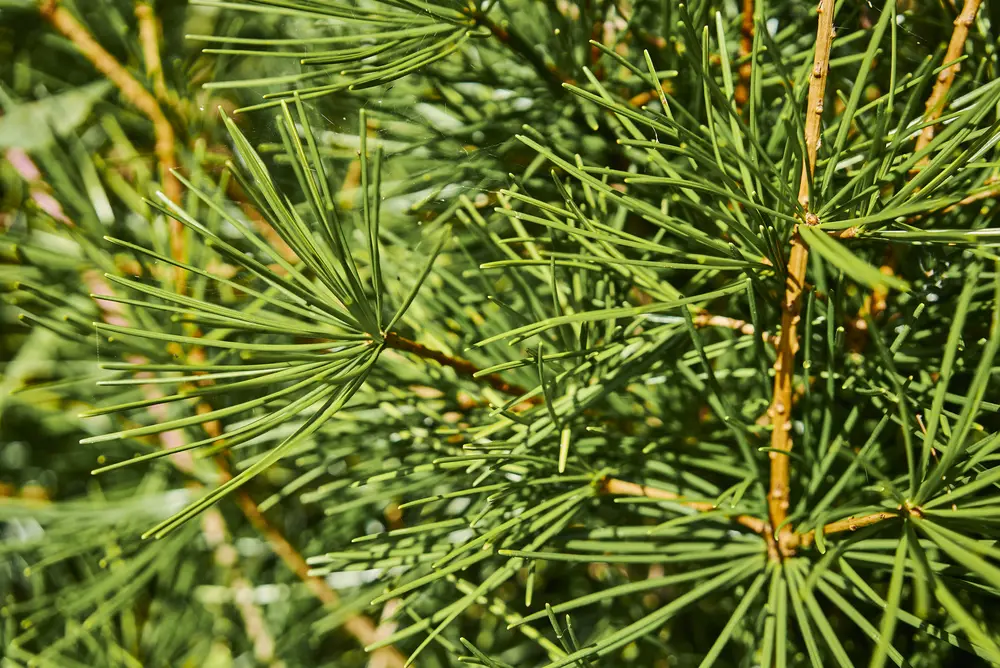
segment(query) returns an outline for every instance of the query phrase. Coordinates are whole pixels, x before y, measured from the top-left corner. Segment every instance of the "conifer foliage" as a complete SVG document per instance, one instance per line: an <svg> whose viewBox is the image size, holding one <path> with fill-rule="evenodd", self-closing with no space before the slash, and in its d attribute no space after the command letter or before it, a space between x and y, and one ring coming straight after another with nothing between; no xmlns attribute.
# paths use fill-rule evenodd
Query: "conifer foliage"
<svg viewBox="0 0 1000 668"><path fill-rule="evenodd" d="M7 666L751 666L939 666L1000 664L1000 391L1000 257L996 254L1000 124L998 5L978 0L436 0L1 0L0 275L3 285L0 398L0 665Z"/></svg>

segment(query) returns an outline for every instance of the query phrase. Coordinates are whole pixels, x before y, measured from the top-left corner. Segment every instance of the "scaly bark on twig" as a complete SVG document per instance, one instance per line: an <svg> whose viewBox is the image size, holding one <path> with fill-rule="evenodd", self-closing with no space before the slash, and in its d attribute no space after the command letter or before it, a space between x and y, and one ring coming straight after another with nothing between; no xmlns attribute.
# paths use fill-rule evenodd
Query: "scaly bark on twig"
<svg viewBox="0 0 1000 668"><path fill-rule="evenodd" d="M749 99L750 85L753 64L750 58L753 49L754 27L754 15L755 11L754 0L743 0L742 8L740 56L743 61L738 70L739 80L734 93L735 102L741 107L746 104Z"/></svg>
<svg viewBox="0 0 1000 668"><path fill-rule="evenodd" d="M970 27L975 20L980 4L980 0L965 0L964 8L954 23L954 27L944 59L944 63L950 63L960 58L964 50ZM954 63L943 70L939 73L931 94L926 102L924 120L926 122L936 120L942 114L948 94L956 75L960 68L960 64ZM931 124L922 129L916 143L916 151L922 150L933 140L935 133L935 125ZM928 158L924 158L918 165L918 168L929 162Z"/></svg>
<svg viewBox="0 0 1000 668"><path fill-rule="evenodd" d="M161 26L152 6L149 2L140 1L136 3L135 14L137 19L139 31L139 40L142 50L146 72L153 86L153 91L158 99L165 103L170 103L169 94L166 85L159 45Z"/></svg>
<svg viewBox="0 0 1000 668"><path fill-rule="evenodd" d="M700 512L707 512L719 510L711 501L688 501L681 495L665 490L622 480L615 478L609 478L603 481L602 492L613 495L642 497L672 501L676 501L681 505L691 508ZM728 518L758 534L763 534L767 529L767 524L762 519L749 515L733 515Z"/></svg>
<svg viewBox="0 0 1000 668"><path fill-rule="evenodd" d="M773 397L769 409L772 424L768 502L771 527L789 533L792 528L784 526L789 503L790 461L792 420L793 386L796 354L799 346L797 328L800 317L801 302L808 260L808 250L797 231L793 231L787 270L786 289L783 297L781 327L777 359L774 366L775 378ZM808 160L802 167L798 201L807 213L803 224L815 224L819 222L809 210L809 193L821 132L821 122L833 34L834 0L820 0L818 7L818 25L814 61L807 102L804 137Z"/></svg>
<svg viewBox="0 0 1000 668"><path fill-rule="evenodd" d="M899 513L884 511L860 517L850 517L827 524L819 530L815 530L800 534L796 533L790 533L783 537L783 547L786 551L801 547L809 547L815 543L817 531L821 531L823 536L857 530L883 521L900 517Z"/></svg>

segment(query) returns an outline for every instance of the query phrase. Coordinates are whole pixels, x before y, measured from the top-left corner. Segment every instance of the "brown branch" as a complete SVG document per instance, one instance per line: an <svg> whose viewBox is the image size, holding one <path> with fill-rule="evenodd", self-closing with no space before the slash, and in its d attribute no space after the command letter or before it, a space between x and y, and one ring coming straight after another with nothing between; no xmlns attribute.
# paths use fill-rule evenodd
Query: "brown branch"
<svg viewBox="0 0 1000 668"><path fill-rule="evenodd" d="M819 0L818 9L818 23L814 63L808 94L804 134L809 166L803 165L800 182L799 201L803 208L808 209L809 186L815 166L821 135L821 122L826 90L826 84L829 68L830 52L834 36L833 25L833 0Z"/></svg>
<svg viewBox="0 0 1000 668"><path fill-rule="evenodd" d="M948 206L941 210L941 213L949 213L957 209L985 199L995 198L1000 196L1000 188L992 187L972 194L967 196L955 204ZM996 176L992 176L985 181L983 185L989 186L995 184L1000 178ZM916 216L913 220L919 220L923 216Z"/></svg>
<svg viewBox="0 0 1000 668"><path fill-rule="evenodd" d="M602 492L613 495L642 497L665 500L676 501L681 505L703 512L719 510L713 503L706 501L685 501L683 496L661 489L613 478L603 480ZM761 519L750 515L735 515L728 518L758 534L765 534L767 530L767 523Z"/></svg>
<svg viewBox="0 0 1000 668"><path fill-rule="evenodd" d="M743 61L738 70L739 80L734 93L735 103L741 107L749 101L750 82L753 64L750 58L753 46L754 28L754 0L743 0L741 29L740 56Z"/></svg>
<svg viewBox="0 0 1000 668"><path fill-rule="evenodd" d="M133 105L152 122L155 138L154 150L161 172L160 176L166 196L174 202L179 202L182 194L181 185L171 172L178 166L174 152L175 136L173 127L154 96L143 86L108 52L97 42L85 26L80 23L58 0L43 0L39 6L40 14L60 33L74 44L78 50L94 67L117 87L123 98ZM185 255L183 226L179 221L171 220L171 252L176 259L185 260Z"/></svg>
<svg viewBox="0 0 1000 668"><path fill-rule="evenodd" d="M458 374L472 378L481 370L470 362L461 358L453 357L439 351L428 348L421 344L401 336L393 332L389 332L385 335L384 339L387 346L395 350L412 353L422 358L433 360L444 366L454 369ZM500 392L514 396L520 396L526 394L529 390L507 382L498 374L494 373L481 376L477 378ZM543 401L541 397L535 396L525 400L537 405Z"/></svg>
<svg viewBox="0 0 1000 668"><path fill-rule="evenodd" d="M993 187L984 189L969 195L956 203L915 215L907 219L907 224L913 224L925 219L929 216L939 213L943 214L950 213L958 209L983 200L1000 197L1000 187ZM853 226L845 229L830 232L830 236L842 239L852 239L858 237L863 231L858 227ZM994 176L987 179L983 185L988 186L995 184L1000 178Z"/></svg>
<svg viewBox="0 0 1000 668"><path fill-rule="evenodd" d="M884 511L861 517L851 517L833 522L822 527L821 531L824 536L850 531L854 531L883 521L900 517L899 513ZM788 550L793 550L798 547L810 547L815 541L817 531L813 530L803 534L789 533L782 539L782 547Z"/></svg>
<svg viewBox="0 0 1000 668"><path fill-rule="evenodd" d="M733 330L745 335L753 335L755 331L754 325L743 320L732 318L727 316L713 315L709 313L701 313L693 316L693 322L695 326L699 328L712 326L725 328ZM761 335L762 340L767 343L775 343L775 338L767 332L762 332Z"/></svg>
<svg viewBox="0 0 1000 668"><path fill-rule="evenodd" d="M530 391L526 388L508 382L498 373L475 376L481 371L479 367L464 359L451 356L399 335L394 332L389 332L384 337L385 345L394 350L410 353L422 358L433 360L444 366L451 368L460 375L482 381L502 393L513 396L522 396ZM696 327L716 326L731 329L746 335L752 335L755 331L752 324L738 319L706 313L700 313L693 318ZM536 405L543 403L544 399L539 396L531 396L524 402ZM761 335L765 342L774 342L774 337L765 332Z"/></svg>
<svg viewBox="0 0 1000 668"><path fill-rule="evenodd" d="M159 38L161 31L161 25L150 3L143 1L137 1L135 10L139 31L139 40L142 50L146 72L151 81L155 95L161 102L170 103L169 94L166 86L159 45Z"/></svg>
<svg viewBox="0 0 1000 668"><path fill-rule="evenodd" d="M981 0L965 0L963 10L954 22L954 27L944 59L946 63L952 62L960 58L964 50L970 27L975 20ZM931 94L926 102L924 120L925 122L937 120L944 110L946 99L956 75L960 68L960 63L954 63L943 70L939 73ZM916 151L920 151L930 144L935 134L935 124L930 124L923 129L916 142ZM926 164L930 159L926 157L918 164L918 168Z"/></svg>
<svg viewBox="0 0 1000 668"><path fill-rule="evenodd" d="M713 503L706 501L685 501L683 496L666 490L613 478L603 480L601 491L608 495L633 496L672 501L701 512L710 512L718 509ZM819 530L825 536L861 529L883 521L901 517L900 512L883 511L860 517L850 517L827 524ZM815 543L817 529L801 534L790 531L782 533L779 540L781 554L787 555L797 548L807 548ZM727 518L770 539L770 524L762 519L749 515L734 515ZM908 512L920 513L916 508Z"/></svg>
<svg viewBox="0 0 1000 668"><path fill-rule="evenodd" d="M772 420L770 463L770 480L768 496L769 514L772 528L785 524L789 502L790 458L786 453L792 451L791 422L795 357L799 346L797 328L800 318L801 302L808 260L808 250L796 230L793 234L787 269L786 288L782 304L782 317L777 359L774 366L775 378L773 397L769 410ZM802 166L799 196L799 203L808 211L809 205L809 186L816 161L831 46L833 39L833 0L820 0L818 7L818 26L813 69L808 94L804 137L807 150L808 162ZM818 224L816 216L808 212L805 224ZM791 527L783 527L782 532L791 532Z"/></svg>

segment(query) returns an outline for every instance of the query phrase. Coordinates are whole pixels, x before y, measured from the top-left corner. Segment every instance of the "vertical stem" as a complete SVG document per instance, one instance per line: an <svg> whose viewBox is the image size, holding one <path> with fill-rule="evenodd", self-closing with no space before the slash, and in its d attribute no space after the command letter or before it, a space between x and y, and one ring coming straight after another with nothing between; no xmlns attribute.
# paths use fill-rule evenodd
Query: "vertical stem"
<svg viewBox="0 0 1000 668"><path fill-rule="evenodd" d="M138 23L140 44L142 48L143 56L146 72L152 83L154 93L159 100L165 102L169 101L159 47L160 23L150 2L140 1L136 3L135 13Z"/></svg>
<svg viewBox="0 0 1000 668"><path fill-rule="evenodd" d="M818 25L813 69L808 94L804 132L804 137L808 158L808 166L803 165L798 198L801 205L808 211L810 185L816 161L821 131L821 124L830 56L833 39L834 0L818 0Z"/></svg>
<svg viewBox="0 0 1000 668"><path fill-rule="evenodd" d="M744 61L738 69L739 81L734 93L736 104L742 107L749 99L749 90L753 63L749 59L753 49L754 27L754 15L755 9L754 0L743 0L742 7L741 37L739 54Z"/></svg>
<svg viewBox="0 0 1000 668"><path fill-rule="evenodd" d="M970 27L975 20L980 4L980 0L965 0L963 10L954 22L954 27L945 56L944 62L949 63L962 56ZM956 75L960 68L960 64L956 63L940 71L931 94L926 102L924 120L933 121L939 118L944 108L946 99ZM916 143L916 150L919 151L926 147L933 140L935 133L935 127L932 123L923 129ZM925 165L929 158L924 158L919 166Z"/></svg>
<svg viewBox="0 0 1000 668"><path fill-rule="evenodd" d="M808 249L795 230L792 236L787 272L786 288L782 304L781 331L777 359L774 366L775 381L770 413L772 424L768 502L772 531L785 523L789 501L790 467L789 454L793 445L791 434L795 356L799 346L797 328L800 319L801 301L808 260ZM818 7L818 26L813 69L808 94L804 136L808 160L802 167L799 196L799 202L807 212L804 224L815 224L819 221L809 210L809 190L817 155L833 31L834 0L820 0ZM791 535L791 527L784 526L781 533Z"/></svg>

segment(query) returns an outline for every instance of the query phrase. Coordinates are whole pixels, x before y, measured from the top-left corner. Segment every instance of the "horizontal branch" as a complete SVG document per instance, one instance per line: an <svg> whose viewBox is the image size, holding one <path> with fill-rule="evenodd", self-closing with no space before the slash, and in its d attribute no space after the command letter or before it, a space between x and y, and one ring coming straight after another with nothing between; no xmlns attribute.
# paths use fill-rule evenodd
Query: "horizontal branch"
<svg viewBox="0 0 1000 668"><path fill-rule="evenodd" d="M783 533L780 539L781 546L785 553L800 547L809 547L815 543L818 530L825 536L858 530L884 521L901 517L899 512L883 511L859 517L850 517L827 524L820 529L802 533L791 532ZM716 505L708 501L686 501L683 496L666 490L613 478L609 478L603 481L602 492L612 495L643 497L677 502L682 505L701 512L709 512L719 510ZM740 514L728 518L758 534L766 536L770 531L770 526L765 520L751 515Z"/></svg>
<svg viewBox="0 0 1000 668"><path fill-rule="evenodd" d="M460 375L472 378L481 371L478 367L466 360L448 355L401 336L393 332L385 334L384 340L387 346L395 350L412 353L422 358L433 360L444 366L451 368ZM500 392L514 396L521 396L527 393L527 389L507 382L497 373L480 376L477 378ZM541 397L533 397L527 400L534 403L541 403Z"/></svg>
<svg viewBox="0 0 1000 668"><path fill-rule="evenodd" d="M497 373L477 376L482 370L467 360L449 355L399 335L394 332L388 332L384 338L385 344L392 349L413 354L421 358L433 360L444 366L451 368L461 375L484 382L500 392L513 396L522 396L530 391L526 388L506 381ZM752 335L755 330L752 324L740 319L706 313L701 313L692 318L696 327L716 326L734 330L746 335ZM761 336L764 342L774 342L775 338L765 331ZM525 400L530 403L539 404L544 400L540 397L534 396Z"/></svg>
<svg viewBox="0 0 1000 668"><path fill-rule="evenodd" d="M1000 185L975 192L954 203L909 217L906 222L911 225L936 214L946 214L983 200L1000 197ZM830 236L841 239L852 239L857 237L863 232L857 225L840 230L831 231ZM994 176L985 180L982 186L992 186L998 182L998 177Z"/></svg>
<svg viewBox="0 0 1000 668"><path fill-rule="evenodd" d="M706 501L686 501L681 495L665 490L622 480L615 478L609 478L603 481L602 489L604 493L614 495L643 497L677 502L681 505L691 508L700 512L707 512L719 510L713 503ZM758 534L764 534L767 530L767 525L764 520L750 515L735 515L728 518Z"/></svg>
<svg viewBox="0 0 1000 668"><path fill-rule="evenodd" d="M870 526L889 519L900 518L900 513L884 511L860 517L850 517L824 525L820 530L824 536L856 530ZM815 542L817 530L813 530L802 534L789 534L782 544L787 548L808 547Z"/></svg>
<svg viewBox="0 0 1000 668"><path fill-rule="evenodd" d="M754 325L743 320L732 318L727 316L713 315L709 313L702 313L697 315L693 316L693 322L695 326L700 328L712 326L725 328L733 330L745 335L753 335L755 331ZM766 343L775 343L776 338L767 332L761 332L761 338Z"/></svg>

